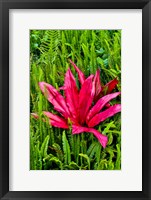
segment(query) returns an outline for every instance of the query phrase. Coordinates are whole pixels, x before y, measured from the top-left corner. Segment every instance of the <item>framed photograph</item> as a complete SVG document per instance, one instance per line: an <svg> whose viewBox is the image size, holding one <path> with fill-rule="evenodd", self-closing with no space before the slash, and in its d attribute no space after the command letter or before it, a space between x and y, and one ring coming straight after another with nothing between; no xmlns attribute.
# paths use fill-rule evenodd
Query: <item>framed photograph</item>
<svg viewBox="0 0 151 200"><path fill-rule="evenodd" d="M143 199L151 199L150 188L151 184L150 161L150 100L150 56L151 29L150 22L151 2L138 0L108 1L84 1L70 0L66 1L38 0L12 0L8 1L1 1L0 36L2 47L0 52L1 98L0 106L1 110L0 157L0 199L80 199Z"/></svg>

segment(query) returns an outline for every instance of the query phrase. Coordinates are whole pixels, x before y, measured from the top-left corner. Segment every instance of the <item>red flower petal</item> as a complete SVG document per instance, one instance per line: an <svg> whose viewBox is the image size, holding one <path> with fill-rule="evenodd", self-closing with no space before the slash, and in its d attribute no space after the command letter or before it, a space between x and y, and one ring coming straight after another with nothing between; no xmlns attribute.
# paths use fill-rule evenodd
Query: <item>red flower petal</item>
<svg viewBox="0 0 151 200"><path fill-rule="evenodd" d="M100 76L100 72L99 68L96 72L94 79L95 88L95 92L94 101L98 101L97 100L99 97L99 95L102 89L101 87Z"/></svg>
<svg viewBox="0 0 151 200"><path fill-rule="evenodd" d="M92 128L83 127L74 125L72 127L72 133L74 134L78 134L84 132L88 132L93 133L95 137L99 140L100 143L103 147L104 149L106 146L108 141L108 137L102 134L98 131Z"/></svg>
<svg viewBox="0 0 151 200"><path fill-rule="evenodd" d="M115 88L118 83L118 81L116 77L115 79L114 79L109 82L103 87L103 92L104 90L105 94L107 94L111 93L114 88Z"/></svg>
<svg viewBox="0 0 151 200"><path fill-rule="evenodd" d="M67 124L67 121L60 117L56 115L46 111L43 112L45 116L46 115L50 120L50 124L55 127L67 129L69 128Z"/></svg>
<svg viewBox="0 0 151 200"><path fill-rule="evenodd" d="M104 106L107 108L109 108L111 106L110 103L108 103Z"/></svg>
<svg viewBox="0 0 151 200"><path fill-rule="evenodd" d="M93 127L97 125L101 122L112 116L121 111L121 104L116 104L112 106L111 106L107 109L104 111L97 114L88 122L88 126L91 127Z"/></svg>
<svg viewBox="0 0 151 200"><path fill-rule="evenodd" d="M36 119L40 118L39 117L37 113L31 113L32 116Z"/></svg>
<svg viewBox="0 0 151 200"><path fill-rule="evenodd" d="M64 90L66 99L66 101L67 105L71 114L71 117L75 119L78 119L79 101L79 99L78 88L77 88L75 79L70 69L70 67L66 73L65 78Z"/></svg>
<svg viewBox="0 0 151 200"><path fill-rule="evenodd" d="M64 98L63 97L53 86L49 84L44 82L40 82L39 84L40 88L48 100L49 102L53 104L55 110L59 112L66 118L68 118L70 115L69 111Z"/></svg>
<svg viewBox="0 0 151 200"><path fill-rule="evenodd" d="M111 100L114 98L116 98L120 93L121 92L118 92L110 94L104 96L97 101L97 102L92 108L89 112L86 119L87 123L91 120L93 116L94 116L98 113L99 113L102 108Z"/></svg>
<svg viewBox="0 0 151 200"><path fill-rule="evenodd" d="M74 67L78 74L79 80L82 86L83 82L84 84L85 78L85 77L82 71L77 67L75 63L70 60L69 60L73 67Z"/></svg>
<svg viewBox="0 0 151 200"><path fill-rule="evenodd" d="M83 124L84 123L88 112L91 105L92 104L95 92L94 82L93 84L92 81L93 75L92 75L88 77L84 82L80 91L79 96L79 116L80 124Z"/></svg>
<svg viewBox="0 0 151 200"><path fill-rule="evenodd" d="M59 90L64 90L65 88L66 87L63 86L59 87Z"/></svg>

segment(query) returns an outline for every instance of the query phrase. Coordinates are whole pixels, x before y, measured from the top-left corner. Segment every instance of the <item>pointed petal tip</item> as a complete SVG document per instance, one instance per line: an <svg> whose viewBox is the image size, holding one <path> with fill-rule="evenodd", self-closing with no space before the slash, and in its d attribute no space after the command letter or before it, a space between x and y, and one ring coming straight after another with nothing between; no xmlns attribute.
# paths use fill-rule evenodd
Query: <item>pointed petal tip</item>
<svg viewBox="0 0 151 200"><path fill-rule="evenodd" d="M70 64L75 68L77 67L75 63L70 59L69 60Z"/></svg>
<svg viewBox="0 0 151 200"><path fill-rule="evenodd" d="M94 128L90 128L91 131L98 140L104 149L105 147L106 149L106 146L108 142L108 137L105 135L104 135L95 129Z"/></svg>
<svg viewBox="0 0 151 200"><path fill-rule="evenodd" d="M38 84L40 88L43 84L43 82L40 82Z"/></svg>
<svg viewBox="0 0 151 200"><path fill-rule="evenodd" d="M100 77L100 69L97 69L96 72L95 76L98 77Z"/></svg>
<svg viewBox="0 0 151 200"><path fill-rule="evenodd" d="M51 113L47 111L43 111L43 114L49 118L51 118Z"/></svg>
<svg viewBox="0 0 151 200"><path fill-rule="evenodd" d="M60 88L59 86L59 92L61 90L65 90L65 86L61 86Z"/></svg>
<svg viewBox="0 0 151 200"><path fill-rule="evenodd" d="M72 126L72 134L78 134L84 132L88 132L94 134L94 135L98 140L103 147L104 148L106 148L108 141L108 137L105 135L104 135L95 129L93 128L84 127L77 125L79 126L73 125Z"/></svg>
<svg viewBox="0 0 151 200"><path fill-rule="evenodd" d="M32 116L36 119L40 118L39 117L37 113L31 113L31 117Z"/></svg>
<svg viewBox="0 0 151 200"><path fill-rule="evenodd" d="M121 110L121 104L117 104L117 109L119 113Z"/></svg>
<svg viewBox="0 0 151 200"><path fill-rule="evenodd" d="M71 72L70 66L69 68L68 66L67 72L70 71Z"/></svg>
<svg viewBox="0 0 151 200"><path fill-rule="evenodd" d="M74 62L70 59L69 58L69 62L72 64Z"/></svg>
<svg viewBox="0 0 151 200"><path fill-rule="evenodd" d="M48 84L44 82L39 82L38 84L42 92L44 91L44 85Z"/></svg>
<svg viewBox="0 0 151 200"><path fill-rule="evenodd" d="M102 142L101 143L104 149L105 148L106 148L108 141L108 137L104 135L103 136L103 140L101 140Z"/></svg>
<svg viewBox="0 0 151 200"><path fill-rule="evenodd" d="M69 128L66 120L62 118L57 115L47 111L43 111L43 114L47 117L48 117L50 121L49 121L52 126L59 128L68 129Z"/></svg>
<svg viewBox="0 0 151 200"><path fill-rule="evenodd" d="M65 75L68 76L73 76L72 72L70 68L70 66L67 70Z"/></svg>
<svg viewBox="0 0 151 200"><path fill-rule="evenodd" d="M92 79L91 80L94 78L94 74L91 74L86 80Z"/></svg>
<svg viewBox="0 0 151 200"><path fill-rule="evenodd" d="M42 81L42 82L37 83L39 84L39 86L45 85L44 84L46 83Z"/></svg>
<svg viewBox="0 0 151 200"><path fill-rule="evenodd" d="M90 127L93 127L104 121L108 118L113 116L119 112L121 112L121 104L116 104L112 106L111 106L107 109L106 110L101 112L97 114L93 117L91 119L88 123L89 128Z"/></svg>
<svg viewBox="0 0 151 200"><path fill-rule="evenodd" d="M76 65L72 60L69 60L70 63L74 68L78 74L79 80L82 86L83 82L84 84L85 79L85 75L84 74Z"/></svg>

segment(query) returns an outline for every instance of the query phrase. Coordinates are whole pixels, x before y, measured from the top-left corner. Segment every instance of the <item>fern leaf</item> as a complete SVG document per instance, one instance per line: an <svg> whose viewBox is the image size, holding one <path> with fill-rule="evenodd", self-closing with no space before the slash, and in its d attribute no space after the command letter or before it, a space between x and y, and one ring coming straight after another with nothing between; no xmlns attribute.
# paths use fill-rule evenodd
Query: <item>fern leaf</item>
<svg viewBox="0 0 151 200"><path fill-rule="evenodd" d="M47 137L46 135L46 139L45 137L43 144L42 142L41 151L41 155L44 159L47 155L48 145L50 137L49 134Z"/></svg>
<svg viewBox="0 0 151 200"><path fill-rule="evenodd" d="M42 158L41 153L39 149L39 142L36 147L36 170L42 170Z"/></svg>
<svg viewBox="0 0 151 200"><path fill-rule="evenodd" d="M88 150L87 149L87 154L90 158L94 158L93 157L96 151L97 143L95 142L93 142L90 146Z"/></svg>
<svg viewBox="0 0 151 200"><path fill-rule="evenodd" d="M120 145L118 144L116 145L117 151L117 156L115 165L115 169L121 169L121 154Z"/></svg>
<svg viewBox="0 0 151 200"><path fill-rule="evenodd" d="M108 163L106 159L104 159L100 161L98 168L98 170L102 170L107 169Z"/></svg>
<svg viewBox="0 0 151 200"><path fill-rule="evenodd" d="M76 163L72 161L69 165L69 166L73 167L71 168L76 170L80 168Z"/></svg>
<svg viewBox="0 0 151 200"><path fill-rule="evenodd" d="M83 154L81 153L78 155L86 159L87 161L89 171L90 169L90 160L87 154Z"/></svg>
<svg viewBox="0 0 151 200"><path fill-rule="evenodd" d="M53 147L56 152L57 157L62 161L63 161L63 153L59 144L55 143L52 145Z"/></svg>
<svg viewBox="0 0 151 200"><path fill-rule="evenodd" d="M101 155L101 146L99 142L96 146L96 151L95 155L97 163L99 164Z"/></svg>
<svg viewBox="0 0 151 200"><path fill-rule="evenodd" d="M51 164L53 162L57 164L62 171L63 168L63 163L59 160L60 159L56 157L52 157L49 161Z"/></svg>
<svg viewBox="0 0 151 200"><path fill-rule="evenodd" d="M70 147L68 141L66 137L66 134L64 130L63 133L62 138L63 148L64 156L65 164L69 164L71 161L71 156Z"/></svg>

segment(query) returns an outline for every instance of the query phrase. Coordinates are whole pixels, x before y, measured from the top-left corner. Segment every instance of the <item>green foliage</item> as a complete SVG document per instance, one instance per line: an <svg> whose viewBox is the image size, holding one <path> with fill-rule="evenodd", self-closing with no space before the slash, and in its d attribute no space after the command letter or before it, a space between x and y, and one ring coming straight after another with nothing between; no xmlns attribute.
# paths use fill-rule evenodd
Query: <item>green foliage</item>
<svg viewBox="0 0 151 200"><path fill-rule="evenodd" d="M44 110L54 112L53 106L46 99L39 89L38 82L43 81L50 83L56 88L58 88L64 84L64 76L66 71L70 65L68 60L70 59L76 63L79 68L83 71L86 76L92 73L94 74L98 68L101 70L101 80L102 86L114 78L118 76L119 83L115 91L121 91L121 30L31 30L30 33L30 112L37 112L40 118L36 120L31 116L30 123L30 169L33 170L121 170L121 117L120 113L108 119L95 128L109 137L107 148L103 149L97 139L90 133L83 133L76 135L72 135L72 130L64 130L50 126L48 120L43 116L42 111ZM121 99L118 96L116 99L111 101L111 104L120 103ZM73 67L71 68L78 84L78 77Z"/></svg>
<svg viewBox="0 0 151 200"><path fill-rule="evenodd" d="M30 137L30 169L37 170L41 170L42 168L42 158L40 150L40 146L39 148L40 145L38 141L36 141L36 136L35 138L34 133L31 132Z"/></svg>
<svg viewBox="0 0 151 200"><path fill-rule="evenodd" d="M88 155L80 153L79 156L80 156L86 159L88 166L89 171L90 169L90 157L89 159Z"/></svg>
<svg viewBox="0 0 151 200"><path fill-rule="evenodd" d="M47 156L48 144L50 138L49 135L44 139L44 142L42 143L41 150L41 156L44 158Z"/></svg>
<svg viewBox="0 0 151 200"><path fill-rule="evenodd" d="M64 157L64 161L66 165L70 163L71 161L71 156L70 147L68 141L66 137L66 134L64 130L63 132L62 139L63 147Z"/></svg>

